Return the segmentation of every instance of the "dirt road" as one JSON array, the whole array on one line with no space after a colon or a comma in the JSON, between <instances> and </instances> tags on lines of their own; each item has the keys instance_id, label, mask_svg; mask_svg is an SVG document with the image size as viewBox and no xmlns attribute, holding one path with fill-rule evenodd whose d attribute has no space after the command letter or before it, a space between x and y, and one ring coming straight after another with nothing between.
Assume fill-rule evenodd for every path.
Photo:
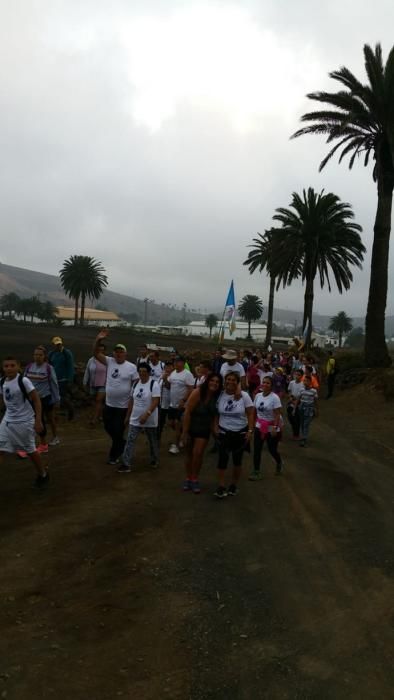
<instances>
[{"instance_id":1,"label":"dirt road","mask_svg":"<svg viewBox=\"0 0 394 700\"><path fill-rule=\"evenodd\" d=\"M263 482L242 482L239 496L216 503L211 495L215 484L214 455L208 455L203 475L205 490L200 496L181 493L182 459L162 451L162 465L156 472L147 466L142 441L135 473L120 476L105 464L107 440L103 431L88 429L85 421L63 426L61 446L50 453L52 484L45 494L30 490L32 475L27 465L10 458L2 469L0 501L1 562L0 579L0 698L31 700L59 697L68 700L158 699L205 700L394 698L393 472L393 437L378 441L349 410L342 417L340 400L324 405L320 419L313 425L310 446L304 450L286 439L282 447L286 465L284 476L277 477L267 454Z\"/></svg>"}]
</instances>

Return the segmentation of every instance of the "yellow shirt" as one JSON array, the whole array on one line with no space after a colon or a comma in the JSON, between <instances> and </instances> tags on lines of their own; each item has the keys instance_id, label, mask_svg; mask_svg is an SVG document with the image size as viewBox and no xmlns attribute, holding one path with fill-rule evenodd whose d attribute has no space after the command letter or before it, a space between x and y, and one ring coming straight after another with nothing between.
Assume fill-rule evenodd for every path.
<instances>
[{"instance_id":1,"label":"yellow shirt","mask_svg":"<svg viewBox=\"0 0 394 700\"><path fill-rule=\"evenodd\" d=\"M328 359L326 366L326 374L329 375L334 373L335 369L335 359L332 357Z\"/></svg>"}]
</instances>

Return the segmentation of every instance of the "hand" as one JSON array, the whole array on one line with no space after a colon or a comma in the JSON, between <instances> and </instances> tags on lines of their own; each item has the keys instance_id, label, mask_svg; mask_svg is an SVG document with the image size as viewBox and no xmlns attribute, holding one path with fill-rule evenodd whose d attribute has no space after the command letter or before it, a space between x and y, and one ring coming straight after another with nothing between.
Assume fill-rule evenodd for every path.
<instances>
[{"instance_id":1,"label":"hand","mask_svg":"<svg viewBox=\"0 0 394 700\"><path fill-rule=\"evenodd\" d=\"M150 416L147 412L140 417L139 421L140 425L144 425Z\"/></svg>"},{"instance_id":2,"label":"hand","mask_svg":"<svg viewBox=\"0 0 394 700\"><path fill-rule=\"evenodd\" d=\"M109 333L109 332L108 328L105 328L98 332L98 334L96 340L100 340L105 338L108 337Z\"/></svg>"},{"instance_id":3,"label":"hand","mask_svg":"<svg viewBox=\"0 0 394 700\"><path fill-rule=\"evenodd\" d=\"M250 442L252 436L252 432L250 432L249 429L245 435L245 441L246 443Z\"/></svg>"}]
</instances>

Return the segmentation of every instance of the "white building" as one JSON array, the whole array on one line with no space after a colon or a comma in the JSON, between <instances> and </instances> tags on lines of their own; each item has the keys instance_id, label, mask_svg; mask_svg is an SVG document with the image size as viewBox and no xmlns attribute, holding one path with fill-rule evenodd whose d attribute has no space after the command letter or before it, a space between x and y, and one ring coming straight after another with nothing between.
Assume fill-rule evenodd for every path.
<instances>
[{"instance_id":1,"label":"white building","mask_svg":"<svg viewBox=\"0 0 394 700\"><path fill-rule=\"evenodd\" d=\"M210 329L205 324L205 320L201 320L199 321L193 321L186 325L182 326L178 326L178 331L186 335L196 335L206 337L210 337ZM236 320L236 328L231 335L230 332L228 322L224 326L224 334L223 339L230 339L234 340L238 338L246 338L248 334L248 323ZM266 324L262 323L251 323L251 335L253 339L260 342L265 340L266 334ZM217 335L220 331L220 323L218 326L212 329L212 336Z\"/></svg>"}]
</instances>

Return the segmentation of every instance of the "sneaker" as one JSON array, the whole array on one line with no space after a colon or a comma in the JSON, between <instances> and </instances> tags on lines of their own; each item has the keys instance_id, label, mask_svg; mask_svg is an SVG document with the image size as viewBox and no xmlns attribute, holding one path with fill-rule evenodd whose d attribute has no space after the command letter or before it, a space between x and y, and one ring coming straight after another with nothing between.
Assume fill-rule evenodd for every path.
<instances>
[{"instance_id":1,"label":"sneaker","mask_svg":"<svg viewBox=\"0 0 394 700\"><path fill-rule=\"evenodd\" d=\"M299 443L300 448L301 447L305 447L306 445L306 441L305 439L301 439Z\"/></svg>"},{"instance_id":2,"label":"sneaker","mask_svg":"<svg viewBox=\"0 0 394 700\"><path fill-rule=\"evenodd\" d=\"M180 451L176 444L172 444L169 449L169 453L174 454L178 454Z\"/></svg>"},{"instance_id":3,"label":"sneaker","mask_svg":"<svg viewBox=\"0 0 394 700\"><path fill-rule=\"evenodd\" d=\"M248 478L251 481L257 481L262 479L262 475L260 470L253 470L250 474Z\"/></svg>"},{"instance_id":4,"label":"sneaker","mask_svg":"<svg viewBox=\"0 0 394 700\"><path fill-rule=\"evenodd\" d=\"M115 465L119 464L119 459L115 459L110 457L107 461L107 464L111 465Z\"/></svg>"},{"instance_id":5,"label":"sneaker","mask_svg":"<svg viewBox=\"0 0 394 700\"><path fill-rule=\"evenodd\" d=\"M21 459L25 459L27 458L27 454L26 452L22 450L18 450L16 453L19 458Z\"/></svg>"},{"instance_id":6,"label":"sneaker","mask_svg":"<svg viewBox=\"0 0 394 700\"><path fill-rule=\"evenodd\" d=\"M118 473L129 473L131 472L131 468L129 465L121 464L120 464L117 470Z\"/></svg>"},{"instance_id":7,"label":"sneaker","mask_svg":"<svg viewBox=\"0 0 394 700\"><path fill-rule=\"evenodd\" d=\"M224 486L219 486L216 490L214 494L215 497L219 499L222 499L226 497L227 496L227 492Z\"/></svg>"},{"instance_id":8,"label":"sneaker","mask_svg":"<svg viewBox=\"0 0 394 700\"><path fill-rule=\"evenodd\" d=\"M194 494L199 494L201 493L201 489L200 485L198 481L192 481L191 484L191 490L192 490Z\"/></svg>"},{"instance_id":9,"label":"sneaker","mask_svg":"<svg viewBox=\"0 0 394 700\"><path fill-rule=\"evenodd\" d=\"M52 447L52 446L56 446L60 444L60 439L56 436L47 444Z\"/></svg>"},{"instance_id":10,"label":"sneaker","mask_svg":"<svg viewBox=\"0 0 394 700\"><path fill-rule=\"evenodd\" d=\"M150 462L150 466L155 469L158 468L159 464L158 461L155 460L151 460Z\"/></svg>"},{"instance_id":11,"label":"sneaker","mask_svg":"<svg viewBox=\"0 0 394 700\"><path fill-rule=\"evenodd\" d=\"M183 481L182 488L184 492L191 491L192 489L192 481L188 479L187 478L184 482Z\"/></svg>"},{"instance_id":12,"label":"sneaker","mask_svg":"<svg viewBox=\"0 0 394 700\"><path fill-rule=\"evenodd\" d=\"M228 489L227 493L231 496L236 496L238 493L238 489L236 485L235 484L231 484Z\"/></svg>"},{"instance_id":13,"label":"sneaker","mask_svg":"<svg viewBox=\"0 0 394 700\"><path fill-rule=\"evenodd\" d=\"M46 474L37 476L37 477L33 485L36 488L41 488L46 487L49 483L49 474L47 471Z\"/></svg>"},{"instance_id":14,"label":"sneaker","mask_svg":"<svg viewBox=\"0 0 394 700\"><path fill-rule=\"evenodd\" d=\"M48 445L49 444L39 444L37 448L37 452L42 453L40 454L45 454L49 452Z\"/></svg>"}]
</instances>

